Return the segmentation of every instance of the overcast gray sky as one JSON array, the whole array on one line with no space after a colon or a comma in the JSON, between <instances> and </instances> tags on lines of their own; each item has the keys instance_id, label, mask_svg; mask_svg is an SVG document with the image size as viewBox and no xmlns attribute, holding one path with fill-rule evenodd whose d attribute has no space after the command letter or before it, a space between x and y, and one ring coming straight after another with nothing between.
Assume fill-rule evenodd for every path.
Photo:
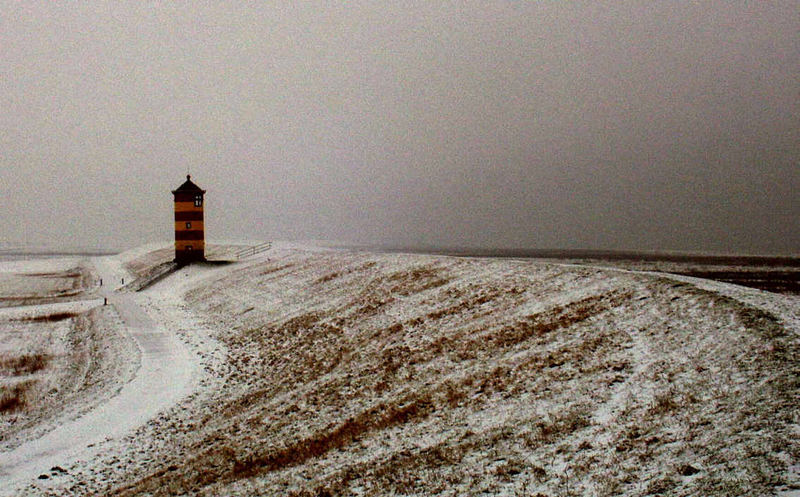
<instances>
[{"instance_id":1,"label":"overcast gray sky","mask_svg":"<svg viewBox=\"0 0 800 497\"><path fill-rule=\"evenodd\" d=\"M378 2L0 2L0 17L0 243L123 248L172 237L172 190L183 182L188 167L196 183L207 190L207 236L211 239L325 239L364 243L484 247L679 250L751 253L800 253L800 1Z\"/></svg>"}]
</instances>

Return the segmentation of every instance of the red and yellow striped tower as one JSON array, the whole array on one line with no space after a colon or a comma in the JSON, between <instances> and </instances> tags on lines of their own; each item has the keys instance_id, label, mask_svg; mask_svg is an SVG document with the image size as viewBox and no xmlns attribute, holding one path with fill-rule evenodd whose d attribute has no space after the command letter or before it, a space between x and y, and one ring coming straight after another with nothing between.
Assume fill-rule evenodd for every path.
<instances>
[{"instance_id":1,"label":"red and yellow striped tower","mask_svg":"<svg viewBox=\"0 0 800 497\"><path fill-rule=\"evenodd\" d=\"M205 260L204 251L205 246L204 237L204 226L203 207L205 190L201 189L191 181L191 177L187 174L187 180L177 189L172 191L174 198L175 222L175 261L180 264L184 264L192 262Z\"/></svg>"}]
</instances>

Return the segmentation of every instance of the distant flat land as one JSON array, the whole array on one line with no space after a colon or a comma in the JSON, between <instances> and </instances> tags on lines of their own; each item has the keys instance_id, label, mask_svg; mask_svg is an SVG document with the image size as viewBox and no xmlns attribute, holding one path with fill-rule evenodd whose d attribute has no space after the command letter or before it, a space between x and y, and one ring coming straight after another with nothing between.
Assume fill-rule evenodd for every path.
<instances>
[{"instance_id":1,"label":"distant flat land","mask_svg":"<svg viewBox=\"0 0 800 497\"><path fill-rule=\"evenodd\" d=\"M767 256L713 255L623 251L572 250L540 249L478 249L456 248L383 248L382 251L392 253L423 253L464 257L479 257L521 259L542 259L570 263L589 264L616 267L633 270L661 272L708 279L750 287L777 293L800 294L800 257L784 256Z\"/></svg>"},{"instance_id":2,"label":"distant flat land","mask_svg":"<svg viewBox=\"0 0 800 497\"><path fill-rule=\"evenodd\" d=\"M92 257L109 255L113 255L117 253L116 251L102 250L71 251L67 250L34 249L0 249L0 262L7 261L18 261L61 258L84 257Z\"/></svg>"}]
</instances>

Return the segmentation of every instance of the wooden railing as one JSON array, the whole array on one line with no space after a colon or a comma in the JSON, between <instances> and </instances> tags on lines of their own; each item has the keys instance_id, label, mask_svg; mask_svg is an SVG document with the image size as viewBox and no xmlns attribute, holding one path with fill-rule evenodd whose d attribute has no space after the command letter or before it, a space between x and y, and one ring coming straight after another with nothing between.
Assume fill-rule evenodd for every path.
<instances>
[{"instance_id":1,"label":"wooden railing","mask_svg":"<svg viewBox=\"0 0 800 497\"><path fill-rule=\"evenodd\" d=\"M250 257L268 250L271 248L271 242L266 242L266 243L244 248L234 253L234 257L238 260L248 257Z\"/></svg>"}]
</instances>

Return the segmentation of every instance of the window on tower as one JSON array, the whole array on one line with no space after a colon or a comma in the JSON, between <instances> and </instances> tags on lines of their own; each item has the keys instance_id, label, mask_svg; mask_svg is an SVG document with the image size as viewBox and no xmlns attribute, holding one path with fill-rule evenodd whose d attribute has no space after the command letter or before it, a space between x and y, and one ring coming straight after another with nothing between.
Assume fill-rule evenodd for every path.
<instances>
[{"instance_id":1,"label":"window on tower","mask_svg":"<svg viewBox=\"0 0 800 497\"><path fill-rule=\"evenodd\" d=\"M196 195L194 201L194 205L200 207L198 206L202 206L202 202L203 200L201 195Z\"/></svg>"},{"instance_id":2,"label":"window on tower","mask_svg":"<svg viewBox=\"0 0 800 497\"><path fill-rule=\"evenodd\" d=\"M192 226L191 222L187 222L185 223L186 229L191 229Z\"/></svg>"}]
</instances>

